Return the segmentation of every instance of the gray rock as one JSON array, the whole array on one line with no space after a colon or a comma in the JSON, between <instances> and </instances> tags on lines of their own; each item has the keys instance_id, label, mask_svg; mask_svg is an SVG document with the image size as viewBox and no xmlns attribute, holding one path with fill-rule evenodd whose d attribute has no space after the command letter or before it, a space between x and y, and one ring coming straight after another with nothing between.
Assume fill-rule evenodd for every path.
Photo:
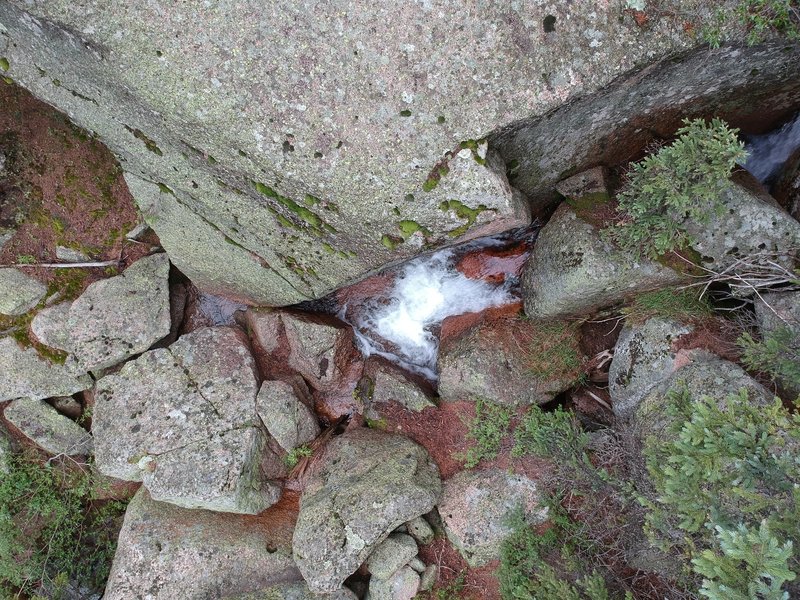
<instances>
[{"instance_id":1,"label":"gray rock","mask_svg":"<svg viewBox=\"0 0 800 600\"><path fill-rule=\"evenodd\" d=\"M35 307L45 295L47 291L47 287L34 278L15 268L0 268L0 315L15 316L23 314Z\"/></svg>"},{"instance_id":2,"label":"gray rock","mask_svg":"<svg viewBox=\"0 0 800 600\"><path fill-rule=\"evenodd\" d=\"M643 398L634 415L635 433L642 439L652 436L660 440L665 439L667 427L673 422L664 409L670 392L686 389L692 399L706 396L716 399L719 406L724 409L726 397L743 389L747 390L749 398L753 403L765 405L772 402L774 395L752 378L738 366L706 351L692 350L685 359L685 365L675 371L670 378L657 385Z\"/></svg>"},{"instance_id":3,"label":"gray rock","mask_svg":"<svg viewBox=\"0 0 800 600\"><path fill-rule=\"evenodd\" d=\"M12 453L11 446L7 433L4 427L0 426L0 474L8 474L10 469L9 462Z\"/></svg>"},{"instance_id":4,"label":"gray rock","mask_svg":"<svg viewBox=\"0 0 800 600\"><path fill-rule=\"evenodd\" d=\"M54 363L40 356L34 348L23 349L12 337L0 338L0 402L22 397L37 399L68 395L90 388L93 383L91 378L79 369L75 361L68 358L64 364Z\"/></svg>"},{"instance_id":5,"label":"gray rock","mask_svg":"<svg viewBox=\"0 0 800 600\"><path fill-rule=\"evenodd\" d=\"M47 452L54 455L79 456L88 456L92 454L92 436L75 422L62 415L46 402L29 398L20 398L10 403L5 409L4 415L6 419L35 444Z\"/></svg>"},{"instance_id":6,"label":"gray rock","mask_svg":"<svg viewBox=\"0 0 800 600\"><path fill-rule=\"evenodd\" d=\"M146 234L152 231L152 230L148 224L144 222L141 222L128 232L126 233L125 238L131 240L136 241L140 241L144 238Z\"/></svg>"},{"instance_id":7,"label":"gray rock","mask_svg":"<svg viewBox=\"0 0 800 600\"><path fill-rule=\"evenodd\" d=\"M375 547L366 562L368 572L378 579L388 579L417 555L418 549L416 542L411 536L400 533L393 533Z\"/></svg>"},{"instance_id":8,"label":"gray rock","mask_svg":"<svg viewBox=\"0 0 800 600\"><path fill-rule=\"evenodd\" d=\"M633 414L642 398L653 388L671 376L679 366L676 362L676 353L672 349L673 343L681 336L691 332L693 327L673 320L654 317L641 324L626 323L619 337L614 350L614 356L609 371L609 388L614 414L620 418L626 418Z\"/></svg>"},{"instance_id":9,"label":"gray rock","mask_svg":"<svg viewBox=\"0 0 800 600\"><path fill-rule=\"evenodd\" d=\"M426 545L432 542L434 538L434 531L425 519L420 516L410 521L406 524L408 533L421 545Z\"/></svg>"},{"instance_id":10,"label":"gray rock","mask_svg":"<svg viewBox=\"0 0 800 600\"><path fill-rule=\"evenodd\" d=\"M432 590L438 578L439 572L439 567L436 565L430 564L432 565L427 565L420 577L420 584L419 589L426 592Z\"/></svg>"},{"instance_id":11,"label":"gray rock","mask_svg":"<svg viewBox=\"0 0 800 600\"><path fill-rule=\"evenodd\" d=\"M436 406L420 387L411 382L397 369L383 362L371 361L372 367L371 379L373 383L371 403L380 403L397 402L412 411L418 412Z\"/></svg>"},{"instance_id":12,"label":"gray rock","mask_svg":"<svg viewBox=\"0 0 800 600\"><path fill-rule=\"evenodd\" d=\"M431 510L437 501L441 490L438 470L424 449L405 437L363 428L350 431L332 439L327 448L320 470L313 474L301 498L301 508L293 538L293 551L296 562L311 590L317 592L331 592L341 587L343 581L360 566L376 546L401 524Z\"/></svg>"},{"instance_id":13,"label":"gray rock","mask_svg":"<svg viewBox=\"0 0 800 600\"><path fill-rule=\"evenodd\" d=\"M339 348L343 345L352 344L352 336L350 327L336 325L282 312L281 316L290 350L288 365L300 374L316 389L323 389L329 386L342 375L341 368L336 359Z\"/></svg>"},{"instance_id":14,"label":"gray rock","mask_svg":"<svg viewBox=\"0 0 800 600\"><path fill-rule=\"evenodd\" d=\"M275 253L268 251L269 261L228 236L204 216L187 207L193 200L193 195L179 191L169 191L132 173L124 173L125 180L141 211L146 222L155 232L174 265L199 288L208 293L222 295L260 305L287 305L308 299L311 293L302 282L295 282L296 276L284 266L279 259L272 260ZM250 221L253 216L263 218L264 207L250 202L248 206L241 206L242 201L234 194L222 190L223 202L233 200L246 215L244 221ZM218 183L206 180L205 184L218 188Z\"/></svg>"},{"instance_id":15,"label":"gray rock","mask_svg":"<svg viewBox=\"0 0 800 600\"><path fill-rule=\"evenodd\" d=\"M406 241L390 251L380 239L410 231L405 221L428 229L433 243L449 242L454 222L469 225L470 213L440 209L442 199L454 199L477 211L468 189L463 199L448 195L449 189L422 190L431 172L461 141L501 130L511 136L564 102L597 91L627 71L701 43L697 38L662 18L644 35L617 3L594 5L489 2L478 15L454 5L353 5L359 19L341 28L341 6L332 3L310 12L284 1L255 18L246 4L226 8L188 5L152 11L138 7L109 12L105 3L12 1L0 5L10 76L93 132L123 159L130 176L161 184L164 196L175 196L187 216L187 235L198 243L163 242L178 266L195 265L194 281L228 279L254 302L271 294L276 304L322 294L417 249ZM604 139L613 135L617 121L651 131L640 121L645 110L675 103L687 72L693 75L686 105L705 113L724 91L723 109L736 101L755 108L769 105L763 98L791 98L797 71L781 49L722 49L710 61L705 48L698 58L700 74L669 62L673 78L625 85L610 110L581 111L583 124L566 144L554 143L552 135L527 135L520 142L526 184L541 178L541 188L551 189L561 173L602 154L584 140L588 120ZM475 221L495 219L504 227L515 215L504 194L483 202L489 209L478 213ZM491 167L477 171L469 188L503 192L502 174ZM155 211L148 218L163 241L178 221ZM265 261L263 269L241 269L215 255L236 255L240 264L251 257ZM542 20L549 15L557 18L557 33L542 33ZM630 114L628 94L645 97ZM132 185L133 194L142 205L151 203ZM737 93L746 85L754 98ZM458 173L454 166L441 185ZM182 30L181 40L169 33ZM205 245L203 256L192 256Z\"/></svg>"},{"instance_id":16,"label":"gray rock","mask_svg":"<svg viewBox=\"0 0 800 600\"><path fill-rule=\"evenodd\" d=\"M255 401L258 388L254 362L247 345L237 330L225 327L199 329L182 337L169 348L151 351L124 365L118 373L104 377L98 381L93 419L97 467L103 474L129 481L142 481L154 498L188 508L205 508L218 511L258 514L279 499L280 486L268 480L283 473L280 460L268 447L268 435L255 425Z\"/></svg>"},{"instance_id":17,"label":"gray rock","mask_svg":"<svg viewBox=\"0 0 800 600\"><path fill-rule=\"evenodd\" d=\"M789 328L794 334L794 343L791 351L800 352L797 346L800 341L800 292L783 292L781 293L762 293L760 298L755 299L755 311L762 336L766 336L781 328ZM800 385L780 377L779 382L789 394L795 397L800 396Z\"/></svg>"},{"instance_id":18,"label":"gray rock","mask_svg":"<svg viewBox=\"0 0 800 600\"><path fill-rule=\"evenodd\" d=\"M535 208L555 202L554 186L566 176L584 171L596 165L616 165L635 158L649 144L669 137L681 126L681 119L703 117L713 114L732 121L744 116L737 108L745 97L752 108L745 110L753 117L775 123L794 111L800 81L787 82L783 73L787 60L800 59L800 47L777 43L760 44L746 49L740 44L733 43L722 48L675 54L668 60L657 63L652 60L633 76L621 78L597 94L586 94L542 116L535 113L490 137L490 146L499 150L507 164L516 164L515 174L512 183L531 199ZM710 11L697 22L712 23L717 6L707 2L702 10ZM564 81L557 74L549 82ZM759 81L754 88L752 78L755 74Z\"/></svg>"},{"instance_id":19,"label":"gray rock","mask_svg":"<svg viewBox=\"0 0 800 600\"><path fill-rule=\"evenodd\" d=\"M682 281L683 277L671 269L642 257L638 259L630 253L621 251L601 239L599 232L593 225L581 220L567 203L562 203L539 234L535 247L523 271L522 283L525 312L532 319L550 319L589 314L614 304L639 293L669 286Z\"/></svg>"},{"instance_id":20,"label":"gray rock","mask_svg":"<svg viewBox=\"0 0 800 600\"><path fill-rule=\"evenodd\" d=\"M289 583L275 585L263 590L256 592L234 596L225 596L225 600L357 600L358 597L350 590L344 587L337 591L329 594L317 594L310 591L305 583Z\"/></svg>"},{"instance_id":21,"label":"gray rock","mask_svg":"<svg viewBox=\"0 0 800 600\"><path fill-rule=\"evenodd\" d=\"M70 263L81 263L90 261L91 259L87 254L79 250L59 245L56 248L55 254L57 259L63 262Z\"/></svg>"},{"instance_id":22,"label":"gray rock","mask_svg":"<svg viewBox=\"0 0 800 600\"><path fill-rule=\"evenodd\" d=\"M126 269L121 275L92 283L75 302L44 309L37 314L31 325L34 335L44 344L73 354L84 369L90 371L105 369L144 351L170 332L169 290L168 286L169 262L164 253L142 258Z\"/></svg>"},{"instance_id":23,"label":"gray rock","mask_svg":"<svg viewBox=\"0 0 800 600\"><path fill-rule=\"evenodd\" d=\"M381 579L374 576L370 581L368 596L368 600L410 600L416 597L420 587L420 576L412 569L408 567L403 567L388 579Z\"/></svg>"},{"instance_id":24,"label":"gray rock","mask_svg":"<svg viewBox=\"0 0 800 600\"><path fill-rule=\"evenodd\" d=\"M291 385L282 381L265 381L262 385L256 400L256 412L269 433L285 451L289 452L298 446L308 443L315 439L320 434L320 427L314 414L299 398Z\"/></svg>"},{"instance_id":25,"label":"gray rock","mask_svg":"<svg viewBox=\"0 0 800 600\"><path fill-rule=\"evenodd\" d=\"M426 570L426 566L424 562L415 556L408 562L408 566L418 573L422 574Z\"/></svg>"},{"instance_id":26,"label":"gray rock","mask_svg":"<svg viewBox=\"0 0 800 600\"><path fill-rule=\"evenodd\" d=\"M142 488L128 506L104 596L105 600L128 600L134 598L148 598L154 600L204 600L257 591L275 584L300 581L300 576L288 552L264 533L265 528L253 526L251 520L235 515L216 513L203 510L188 510L152 500Z\"/></svg>"},{"instance_id":27,"label":"gray rock","mask_svg":"<svg viewBox=\"0 0 800 600\"><path fill-rule=\"evenodd\" d=\"M80 402L70 396L61 396L55 398L49 399L48 403L61 414L73 420L76 420L80 418L83 412L83 408Z\"/></svg>"},{"instance_id":28,"label":"gray rock","mask_svg":"<svg viewBox=\"0 0 800 600\"><path fill-rule=\"evenodd\" d=\"M731 265L738 259L744 257L752 257L762 252L784 252L788 249L800 247L800 223L782 209L761 196L735 181L724 194L722 198L725 208L720 215L712 216L710 224L687 223L687 231L695 240L693 246L702 256L704 266L714 270L720 270ZM784 261L791 268L791 261Z\"/></svg>"},{"instance_id":29,"label":"gray rock","mask_svg":"<svg viewBox=\"0 0 800 600\"><path fill-rule=\"evenodd\" d=\"M0 225L0 251L2 251L6 244L9 242L16 232L16 229L7 228Z\"/></svg>"},{"instance_id":30,"label":"gray rock","mask_svg":"<svg viewBox=\"0 0 800 600\"><path fill-rule=\"evenodd\" d=\"M605 167L599 166L570 177L559 182L555 187L558 192L566 198L573 200L580 200L584 202L602 202L608 200L610 196L607 180L608 176L608 171Z\"/></svg>"},{"instance_id":31,"label":"gray rock","mask_svg":"<svg viewBox=\"0 0 800 600\"><path fill-rule=\"evenodd\" d=\"M462 471L445 482L442 499L438 507L443 520L448 539L464 557L470 566L477 567L499 558L501 543L511 532L507 522L511 513L518 509L524 510L528 523L535 524L544 522L547 517L547 509L541 506L537 482L523 476L496 469L485 471Z\"/></svg>"},{"instance_id":32,"label":"gray rock","mask_svg":"<svg viewBox=\"0 0 800 600\"><path fill-rule=\"evenodd\" d=\"M532 376L530 362L531 354L535 351L536 337L536 325L522 319L506 319L490 324L482 324L473 328L457 338L443 343L439 350L437 367L439 374L438 391L441 401L472 401L479 397L489 402L510 406L536 404L543 404L551 400L560 392L572 386L578 372L554 372L551 377L541 378ZM577 349L577 334L565 335L565 343L569 343L571 336Z\"/></svg>"}]
</instances>

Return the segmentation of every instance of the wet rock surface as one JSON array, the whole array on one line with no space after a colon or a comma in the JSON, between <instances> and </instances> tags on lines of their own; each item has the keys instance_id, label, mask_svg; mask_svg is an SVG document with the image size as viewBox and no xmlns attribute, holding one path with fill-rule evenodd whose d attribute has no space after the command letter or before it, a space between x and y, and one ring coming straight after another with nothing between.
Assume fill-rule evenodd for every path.
<instances>
[{"instance_id":1,"label":"wet rock surface","mask_svg":"<svg viewBox=\"0 0 800 600\"><path fill-rule=\"evenodd\" d=\"M671 320L660 318L652 318L641 324L626 324L621 333L614 350L614 357L609 370L609 386L614 414L618 417L625 418L633 414L641 401L651 389L670 377L681 366L672 345L682 336L691 332L694 327Z\"/></svg>"},{"instance_id":2,"label":"wet rock surface","mask_svg":"<svg viewBox=\"0 0 800 600\"><path fill-rule=\"evenodd\" d=\"M25 436L36 445L52 455L77 456L91 456L93 447L92 436L76 423L60 413L44 401L27 398L20 398L10 403L5 409L4 414L5 418Z\"/></svg>"},{"instance_id":3,"label":"wet rock surface","mask_svg":"<svg viewBox=\"0 0 800 600\"><path fill-rule=\"evenodd\" d=\"M390 363L378 358L369 360L365 370L369 378L371 391L369 398L370 404L376 404L392 402L396 402L417 413L427 408L436 407L431 398L432 394L423 391L423 387L430 388L429 384L422 386L420 381L416 382L410 380L408 375Z\"/></svg>"},{"instance_id":4,"label":"wet rock surface","mask_svg":"<svg viewBox=\"0 0 800 600\"><path fill-rule=\"evenodd\" d=\"M170 312L168 283L169 263L166 254L161 253L140 259L118 276L102 280L90 285L82 295L73 302L44 309L37 314L30 326L39 342L72 354L87 372L108 368L146 350L170 332Z\"/></svg>"},{"instance_id":5,"label":"wet rock surface","mask_svg":"<svg viewBox=\"0 0 800 600\"><path fill-rule=\"evenodd\" d=\"M47 287L34 278L27 275L18 269L10 268L0 268L0 315L17 316L25 313L34 308L45 295L47 291Z\"/></svg>"},{"instance_id":6,"label":"wet rock surface","mask_svg":"<svg viewBox=\"0 0 800 600\"><path fill-rule=\"evenodd\" d=\"M638 293L666 287L684 280L681 275L669 268L643 257L637 258L631 253L620 251L601 238L599 230L593 225L582 220L567 203L562 203L542 230L529 260L524 269L522 283L526 316L539 320L584 315L612 305Z\"/></svg>"},{"instance_id":7,"label":"wet rock surface","mask_svg":"<svg viewBox=\"0 0 800 600\"><path fill-rule=\"evenodd\" d=\"M241 517L202 510L189 510L153 500L145 490L140 490L128 506L104 597L108 600L127 600L134 598L205 600L258 591L273 585L300 581L300 575L289 553L259 527Z\"/></svg>"},{"instance_id":8,"label":"wet rock surface","mask_svg":"<svg viewBox=\"0 0 800 600\"><path fill-rule=\"evenodd\" d=\"M674 55L669 61L652 62L628 78L624 78L597 94L586 95L541 117L535 115L519 121L490 137L490 146L499 150L507 164L516 161L518 175L511 182L533 201L534 208L552 206L558 201L553 187L565 177L597 165L614 165L639 158L640 151L651 143L667 139L680 127L682 119L715 115L730 122L747 124L776 123L795 111L800 82L796 74L787 79L787 67L796 73L800 48L778 42L748 47L734 44L714 50L702 50ZM753 77L758 77L760 83L753 88Z\"/></svg>"},{"instance_id":9,"label":"wet rock surface","mask_svg":"<svg viewBox=\"0 0 800 600\"><path fill-rule=\"evenodd\" d=\"M54 363L38 354L34 348L22 348L12 337L0 338L0 401L24 397L39 399L68 395L88 389L92 386L92 379L82 371L73 360L67 359L64 364Z\"/></svg>"},{"instance_id":10,"label":"wet rock surface","mask_svg":"<svg viewBox=\"0 0 800 600\"><path fill-rule=\"evenodd\" d=\"M366 429L355 429L330 441L321 468L311 478L301 498L301 507L293 539L294 558L310 589L316 592L333 592L365 561L375 547L400 525L431 510L437 501L441 490L438 471L425 450L405 437Z\"/></svg>"},{"instance_id":11,"label":"wet rock surface","mask_svg":"<svg viewBox=\"0 0 800 600\"><path fill-rule=\"evenodd\" d=\"M169 348L151 351L128 363L119 372L98 380L93 421L97 466L104 474L130 481L143 481L153 498L186 507L255 514L273 504L280 495L280 486L269 481L283 472L279 458L270 449L267 433L255 425L257 384L254 361L241 335L231 327L204 328L182 337Z\"/></svg>"},{"instance_id":12,"label":"wet rock surface","mask_svg":"<svg viewBox=\"0 0 800 600\"><path fill-rule=\"evenodd\" d=\"M522 509L528 522L533 525L543 523L547 517L547 510L540 505L540 497L537 483L522 475L509 473L498 469L493 469L486 471L462 471L445 482L441 501L438 506L448 538L472 567L479 566L499 558L501 542L512 532L507 521L514 510Z\"/></svg>"}]
</instances>

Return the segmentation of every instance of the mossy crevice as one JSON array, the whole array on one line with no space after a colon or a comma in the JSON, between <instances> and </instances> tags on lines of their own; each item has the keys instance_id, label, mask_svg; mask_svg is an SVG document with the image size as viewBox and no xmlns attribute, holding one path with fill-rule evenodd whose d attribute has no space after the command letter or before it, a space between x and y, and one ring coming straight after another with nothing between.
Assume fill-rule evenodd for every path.
<instances>
[{"instance_id":1,"label":"mossy crevice","mask_svg":"<svg viewBox=\"0 0 800 600\"><path fill-rule=\"evenodd\" d=\"M300 231L307 231L316 237L321 237L327 234L337 234L336 228L329 224L316 212L310 208L320 205L324 208L333 212L338 212L338 207L331 203L325 203L320 199L310 194L306 195L304 199L305 206L279 193L271 187L261 182L253 181L252 183L258 192L275 201L305 224L296 223L272 206L270 210L280 225Z\"/></svg>"},{"instance_id":2,"label":"mossy crevice","mask_svg":"<svg viewBox=\"0 0 800 600\"><path fill-rule=\"evenodd\" d=\"M453 211L459 219L465 220L465 223L454 229L448 231L448 236L455 237L462 235L473 226L481 212L491 211L496 212L496 209L487 208L483 203L474 208L468 206L457 200L452 199L443 201L439 206L440 210L447 212Z\"/></svg>"},{"instance_id":3,"label":"mossy crevice","mask_svg":"<svg viewBox=\"0 0 800 600\"><path fill-rule=\"evenodd\" d=\"M155 141L150 138L143 132L137 128L133 128L127 125L124 125L125 129L133 135L144 143L146 148L150 151L159 156L163 156L163 152L158 146Z\"/></svg>"}]
</instances>

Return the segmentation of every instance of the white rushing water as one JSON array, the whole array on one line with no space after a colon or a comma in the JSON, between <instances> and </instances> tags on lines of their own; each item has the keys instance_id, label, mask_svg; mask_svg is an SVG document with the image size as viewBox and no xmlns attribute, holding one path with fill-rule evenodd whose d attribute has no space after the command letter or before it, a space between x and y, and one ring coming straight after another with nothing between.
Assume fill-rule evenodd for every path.
<instances>
[{"instance_id":1,"label":"white rushing water","mask_svg":"<svg viewBox=\"0 0 800 600\"><path fill-rule=\"evenodd\" d=\"M373 298L358 313L357 321L352 323L362 352L366 356L373 354L381 355L406 368L421 374L432 381L436 381L436 364L439 342L437 329L445 318L508 304L518 299L513 289L515 282L508 277L503 284L497 285L467 278L454 267L455 252L448 249L407 262L397 273L393 284L385 296ZM482 245L501 245L500 241L490 239L481 241ZM369 337L364 332L374 332Z\"/></svg>"},{"instance_id":2,"label":"white rushing water","mask_svg":"<svg viewBox=\"0 0 800 600\"><path fill-rule=\"evenodd\" d=\"M746 162L742 165L762 183L769 182L777 175L786 161L800 145L800 112L794 118L779 128L763 135L746 136L746 147L748 154Z\"/></svg>"}]
</instances>

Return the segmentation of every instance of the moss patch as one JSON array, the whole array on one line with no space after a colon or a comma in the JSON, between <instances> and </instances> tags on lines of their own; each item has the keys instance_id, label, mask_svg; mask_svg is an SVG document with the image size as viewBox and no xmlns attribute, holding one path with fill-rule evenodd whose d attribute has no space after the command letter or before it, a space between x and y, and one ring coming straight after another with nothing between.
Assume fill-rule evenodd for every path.
<instances>
[{"instance_id":1,"label":"moss patch","mask_svg":"<svg viewBox=\"0 0 800 600\"><path fill-rule=\"evenodd\" d=\"M465 233L476 221L479 214L485 211L490 210L495 211L482 204L475 208L468 207L458 200L446 200L441 203L439 207L443 212L454 211L457 217L466 221L464 224L448 232L449 237L457 237Z\"/></svg>"},{"instance_id":2,"label":"moss patch","mask_svg":"<svg viewBox=\"0 0 800 600\"><path fill-rule=\"evenodd\" d=\"M163 153L156 143L139 129L128 127L130 126L125 125L125 129L132 133L135 137L143 142L148 150L159 156L163 156Z\"/></svg>"}]
</instances>

